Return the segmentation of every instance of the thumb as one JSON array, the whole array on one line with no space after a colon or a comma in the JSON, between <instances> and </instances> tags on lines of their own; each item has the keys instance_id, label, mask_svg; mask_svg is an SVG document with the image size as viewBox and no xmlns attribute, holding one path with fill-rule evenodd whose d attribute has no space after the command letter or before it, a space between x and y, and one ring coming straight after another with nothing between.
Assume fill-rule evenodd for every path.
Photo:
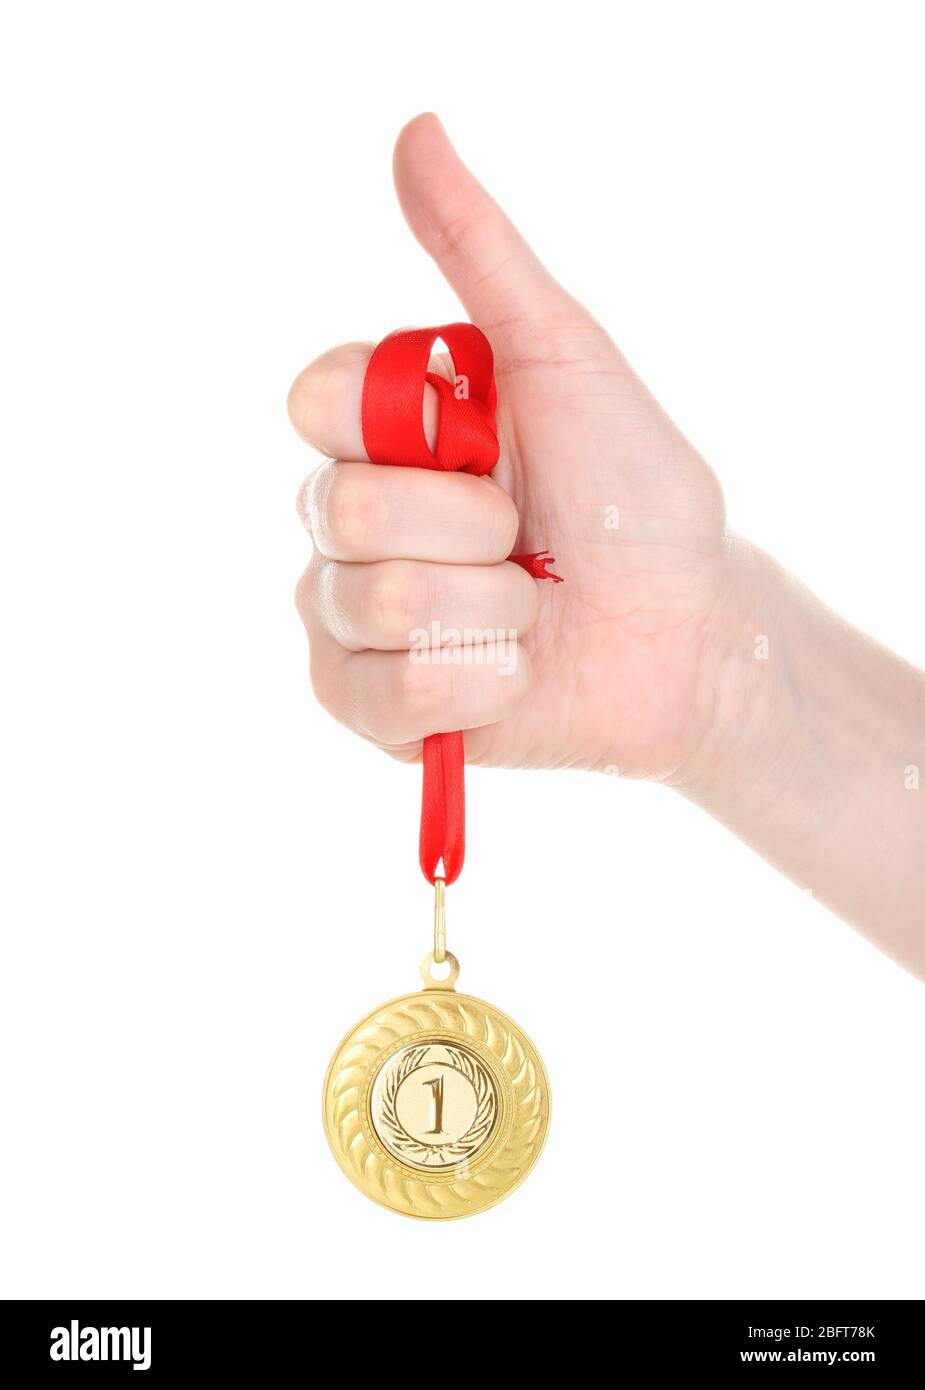
<instances>
[{"instance_id":1,"label":"thumb","mask_svg":"<svg viewBox=\"0 0 925 1390\"><path fill-rule=\"evenodd\" d=\"M417 116L400 132L394 152L394 178L400 205L415 237L434 260L461 300L471 319L487 330L520 319L534 321L563 312L574 314L577 306L543 266L512 223L459 158L437 116L430 113Z\"/></svg>"}]
</instances>

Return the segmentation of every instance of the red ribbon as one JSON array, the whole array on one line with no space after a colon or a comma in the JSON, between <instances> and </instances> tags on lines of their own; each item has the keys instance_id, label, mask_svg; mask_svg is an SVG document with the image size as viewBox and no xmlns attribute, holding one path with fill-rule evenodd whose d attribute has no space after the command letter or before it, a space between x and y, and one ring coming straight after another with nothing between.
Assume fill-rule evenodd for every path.
<instances>
[{"instance_id":1,"label":"red ribbon","mask_svg":"<svg viewBox=\"0 0 925 1390\"><path fill-rule=\"evenodd\" d=\"M367 366L362 399L362 427L367 456L375 463L489 474L498 461L499 447L494 415L496 402L492 350L483 333L472 324L458 323L425 329L404 329L391 333L375 349ZM425 877L433 884L441 858L447 885L453 883L462 870L465 848L464 741L462 732L438 732L423 739L423 787L419 861ZM423 430L424 383L430 384L438 394L439 416L434 451L430 449ZM555 559L543 552L508 557L537 578L562 579L546 570ZM428 370L433 344L442 339L452 356L455 378L453 382Z\"/></svg>"}]
</instances>

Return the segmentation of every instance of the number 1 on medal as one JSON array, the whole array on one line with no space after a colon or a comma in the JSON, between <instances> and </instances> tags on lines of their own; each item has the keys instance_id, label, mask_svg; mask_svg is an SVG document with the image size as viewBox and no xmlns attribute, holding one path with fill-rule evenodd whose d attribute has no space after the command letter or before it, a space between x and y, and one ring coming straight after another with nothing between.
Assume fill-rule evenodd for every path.
<instances>
[{"instance_id":1,"label":"number 1 on medal","mask_svg":"<svg viewBox=\"0 0 925 1390\"><path fill-rule=\"evenodd\" d=\"M440 1076L423 1083L432 1088L433 1108L433 1126L427 1133L438 1135L443 1132L444 1077Z\"/></svg>"}]
</instances>

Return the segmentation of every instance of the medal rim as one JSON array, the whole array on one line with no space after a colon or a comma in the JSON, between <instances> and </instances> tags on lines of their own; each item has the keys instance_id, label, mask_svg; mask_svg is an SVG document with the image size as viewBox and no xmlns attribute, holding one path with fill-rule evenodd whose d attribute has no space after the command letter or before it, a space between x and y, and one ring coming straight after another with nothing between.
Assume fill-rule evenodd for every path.
<instances>
[{"instance_id":1,"label":"medal rim","mask_svg":"<svg viewBox=\"0 0 925 1390\"><path fill-rule=\"evenodd\" d=\"M482 998L455 990L431 986L397 995L368 1011L345 1033L335 1049L325 1074L321 1097L324 1132L333 1156L346 1177L367 1199L397 1215L424 1221L452 1221L474 1216L500 1203L520 1186L532 1170L545 1148L551 1122L551 1090L545 1062L529 1034L508 1014ZM424 1212L398 1206L379 1196L348 1166L329 1116L329 1093L337 1062L352 1038L377 1017L412 1000L424 1007L440 1002L464 1006L469 1005L485 1011L511 1030L535 1067L544 1103L541 1110L543 1122L529 1159L515 1179L485 1202L456 1211ZM442 1041L442 1029L433 1025L398 1037L370 1064L356 1109L361 1132L368 1148L373 1137L372 1151L404 1181L416 1182L425 1187L447 1187L464 1180L454 1175L454 1169L419 1169L402 1163L385 1146L376 1131L368 1108L376 1078L390 1057L417 1038L432 1037L435 1042ZM501 1154L515 1130L517 1102L514 1098L512 1080L498 1055L468 1033L446 1033L447 1038L457 1038L486 1060L504 1098L504 1112L484 1151L465 1166L475 1176Z\"/></svg>"}]
</instances>

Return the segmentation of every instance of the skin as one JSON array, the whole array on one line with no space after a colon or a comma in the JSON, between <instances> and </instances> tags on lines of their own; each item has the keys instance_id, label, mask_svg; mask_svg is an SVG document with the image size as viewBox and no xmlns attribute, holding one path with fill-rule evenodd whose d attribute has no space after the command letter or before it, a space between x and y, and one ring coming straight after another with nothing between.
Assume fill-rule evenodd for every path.
<instances>
[{"instance_id":1,"label":"skin","mask_svg":"<svg viewBox=\"0 0 925 1390\"><path fill-rule=\"evenodd\" d=\"M499 396L500 459L492 479L370 465L362 445L360 392L372 344L349 343L327 353L300 373L289 394L289 414L300 436L330 457L306 479L298 508L314 542L314 555L297 589L297 604L309 635L313 689L334 717L404 762L418 760L426 733L463 728L469 763L514 768L581 768L659 780L691 798L899 961L925 978L925 792L910 769L925 769L925 676L836 616L765 554L727 531L721 486L709 467L657 404L600 325L553 280L494 201L461 163L436 117L424 114L405 126L395 148L396 191L410 228L492 343ZM407 658L414 628L517 629L517 672L502 677L493 665L417 665ZM505 557L549 546L566 583L536 582ZM425 431L433 442L437 407L429 387L424 402ZM434 369L453 372L445 358Z\"/></svg>"}]
</instances>

